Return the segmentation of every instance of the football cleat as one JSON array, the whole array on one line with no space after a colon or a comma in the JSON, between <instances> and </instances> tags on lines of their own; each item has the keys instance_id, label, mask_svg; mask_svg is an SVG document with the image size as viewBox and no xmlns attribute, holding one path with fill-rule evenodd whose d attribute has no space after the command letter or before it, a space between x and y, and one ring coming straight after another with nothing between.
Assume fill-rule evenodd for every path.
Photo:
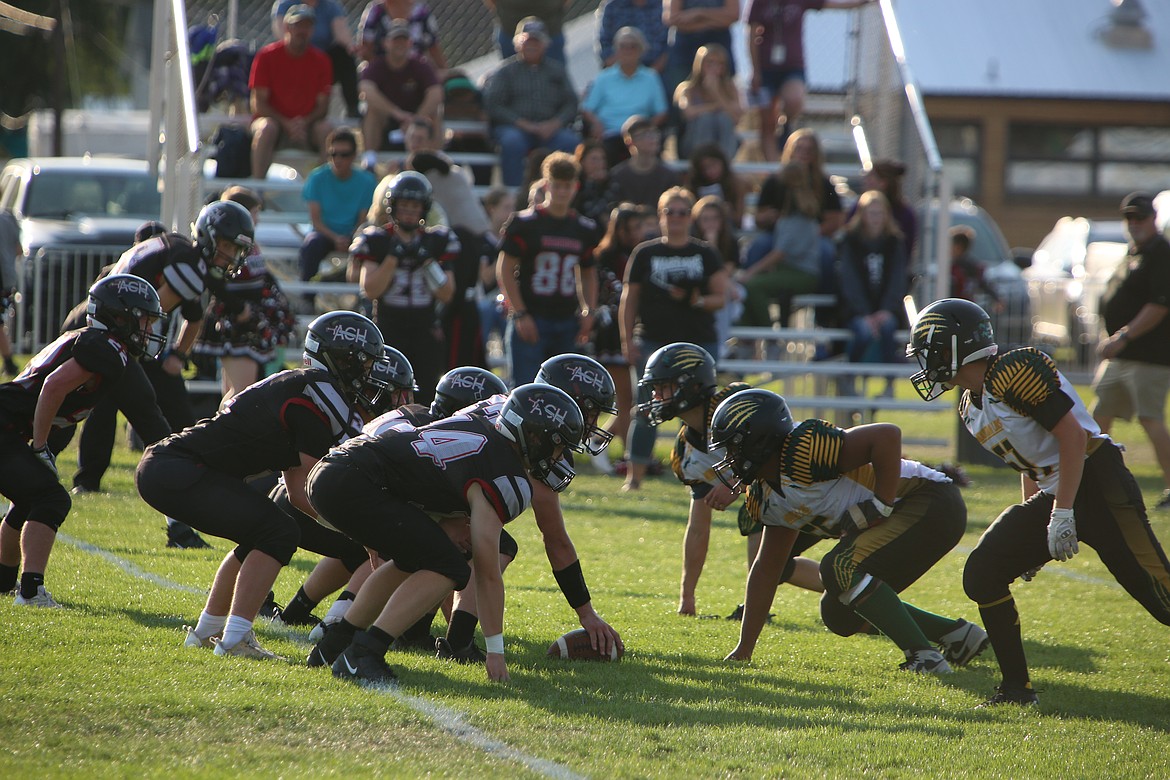
<instances>
[{"instance_id":1,"label":"football cleat","mask_svg":"<svg viewBox=\"0 0 1170 780\"><path fill-rule=\"evenodd\" d=\"M477 663L486 663L486 653L473 642L462 648L458 649L453 649L447 639L441 637L436 640L434 645L436 659L453 660L460 664Z\"/></svg>"},{"instance_id":2,"label":"football cleat","mask_svg":"<svg viewBox=\"0 0 1170 780\"><path fill-rule=\"evenodd\" d=\"M436 649L436 638L428 633L426 636L413 637L401 636L394 640L391 646L392 650L404 652L420 651L428 654Z\"/></svg>"},{"instance_id":3,"label":"football cleat","mask_svg":"<svg viewBox=\"0 0 1170 780\"><path fill-rule=\"evenodd\" d=\"M341 621L342 617L326 615L324 619L315 625L308 635L308 641L316 643L321 641L329 627Z\"/></svg>"},{"instance_id":4,"label":"football cleat","mask_svg":"<svg viewBox=\"0 0 1170 780\"><path fill-rule=\"evenodd\" d=\"M231 656L253 658L263 660L287 660L264 648L260 645L253 631L249 631L240 641L229 647L224 644L222 640L216 641L214 652L216 656Z\"/></svg>"},{"instance_id":5,"label":"football cleat","mask_svg":"<svg viewBox=\"0 0 1170 780\"><path fill-rule=\"evenodd\" d=\"M329 627L311 651L307 660L307 666L312 667L331 666L338 657L349 645L353 637L353 633L342 630L340 620L339 623Z\"/></svg>"},{"instance_id":6,"label":"football cleat","mask_svg":"<svg viewBox=\"0 0 1170 780\"><path fill-rule=\"evenodd\" d=\"M1025 707L1038 705L1038 697L1034 689L1030 688L1001 685L996 688L996 693L988 700L977 706L977 708L982 708L1008 704L1013 704Z\"/></svg>"},{"instance_id":7,"label":"football cleat","mask_svg":"<svg viewBox=\"0 0 1170 780\"><path fill-rule=\"evenodd\" d=\"M40 607L45 608L61 608L61 604L57 603L43 585L39 585L35 596L27 598L23 596L17 591L14 602L16 605Z\"/></svg>"},{"instance_id":8,"label":"football cleat","mask_svg":"<svg viewBox=\"0 0 1170 780\"><path fill-rule=\"evenodd\" d=\"M206 549L212 547L194 529L182 523L175 522L167 527L167 547L182 549Z\"/></svg>"},{"instance_id":9,"label":"football cleat","mask_svg":"<svg viewBox=\"0 0 1170 780\"><path fill-rule=\"evenodd\" d=\"M953 670L941 653L936 650L928 648L927 649L911 650L904 651L908 660L900 665L898 669L911 672L941 675L953 673Z\"/></svg>"},{"instance_id":10,"label":"football cleat","mask_svg":"<svg viewBox=\"0 0 1170 780\"><path fill-rule=\"evenodd\" d=\"M332 672L334 677L353 681L359 683L392 685L397 683L397 676L381 655L366 652L352 643L336 659L332 665Z\"/></svg>"},{"instance_id":11,"label":"football cleat","mask_svg":"<svg viewBox=\"0 0 1170 780\"><path fill-rule=\"evenodd\" d=\"M976 625L960 619L956 628L939 638L938 648L951 666L965 666L972 660L981 654L989 645L989 639L987 634L983 629Z\"/></svg>"},{"instance_id":12,"label":"football cleat","mask_svg":"<svg viewBox=\"0 0 1170 780\"><path fill-rule=\"evenodd\" d=\"M197 635L194 627L186 625L182 627L187 633L182 646L186 648L199 648L214 649L218 640L222 637L221 633L214 634L207 638L201 638Z\"/></svg>"},{"instance_id":13,"label":"football cleat","mask_svg":"<svg viewBox=\"0 0 1170 780\"><path fill-rule=\"evenodd\" d=\"M270 591L258 611L257 616L271 620L280 615L282 611L282 607L275 601L274 592Z\"/></svg>"},{"instance_id":14,"label":"football cleat","mask_svg":"<svg viewBox=\"0 0 1170 780\"><path fill-rule=\"evenodd\" d=\"M308 627L315 627L322 622L311 613L302 619L290 619L286 617L284 610L277 605L275 612L271 618L271 622L274 627L286 629L292 629Z\"/></svg>"}]
</instances>

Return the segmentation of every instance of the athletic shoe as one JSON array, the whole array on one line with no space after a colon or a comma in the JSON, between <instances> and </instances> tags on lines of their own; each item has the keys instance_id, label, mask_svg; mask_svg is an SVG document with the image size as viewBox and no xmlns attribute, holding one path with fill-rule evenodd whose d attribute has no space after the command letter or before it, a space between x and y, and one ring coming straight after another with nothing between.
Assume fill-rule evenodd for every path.
<instances>
[{"instance_id":1,"label":"athletic shoe","mask_svg":"<svg viewBox=\"0 0 1170 780\"><path fill-rule=\"evenodd\" d=\"M996 693L988 700L977 706L978 709L1006 704L1013 704L1025 707L1038 705L1038 697L1034 689L1001 685L996 688Z\"/></svg>"},{"instance_id":2,"label":"athletic shoe","mask_svg":"<svg viewBox=\"0 0 1170 780\"><path fill-rule=\"evenodd\" d=\"M57 603L43 585L39 585L35 596L28 598L23 597L17 590L14 603L18 605L48 608L61 608L61 604Z\"/></svg>"},{"instance_id":3,"label":"athletic shoe","mask_svg":"<svg viewBox=\"0 0 1170 780\"><path fill-rule=\"evenodd\" d=\"M420 651L428 654L434 651L436 647L436 638L429 633L425 636L413 637L401 636L394 640L391 646L392 650L405 652Z\"/></svg>"},{"instance_id":4,"label":"athletic shoe","mask_svg":"<svg viewBox=\"0 0 1170 780\"><path fill-rule=\"evenodd\" d=\"M183 627L187 633L183 643L183 647L188 648L199 648L214 649L217 641L222 637L221 633L214 634L210 637L206 638L201 638L197 635L194 627L185 625Z\"/></svg>"},{"instance_id":5,"label":"athletic shoe","mask_svg":"<svg viewBox=\"0 0 1170 780\"><path fill-rule=\"evenodd\" d=\"M1158 501L1154 506L1154 510L1165 510L1170 509L1170 489L1165 489L1161 495Z\"/></svg>"},{"instance_id":6,"label":"athletic shoe","mask_svg":"<svg viewBox=\"0 0 1170 780\"><path fill-rule=\"evenodd\" d=\"M984 651L989 645L989 639L987 634L983 629L976 625L960 619L958 626L940 638L938 644L938 648L943 654L947 662L953 666L965 666Z\"/></svg>"},{"instance_id":7,"label":"athletic shoe","mask_svg":"<svg viewBox=\"0 0 1170 780\"><path fill-rule=\"evenodd\" d=\"M743 621L744 609L744 604L739 604L733 611L733 612L724 617L726 620L739 621ZM774 616L774 613L769 613L766 618L765 622L770 624Z\"/></svg>"},{"instance_id":8,"label":"athletic shoe","mask_svg":"<svg viewBox=\"0 0 1170 780\"><path fill-rule=\"evenodd\" d=\"M308 636L308 641L316 643L321 641L329 627L341 621L341 617L332 616L327 615L325 619L316 624L310 632Z\"/></svg>"},{"instance_id":9,"label":"athletic shoe","mask_svg":"<svg viewBox=\"0 0 1170 780\"><path fill-rule=\"evenodd\" d=\"M898 667L902 670L917 673L924 673L940 675L953 673L953 670L941 653L936 650L927 648L918 650L905 650L907 660Z\"/></svg>"},{"instance_id":10,"label":"athletic shoe","mask_svg":"<svg viewBox=\"0 0 1170 780\"><path fill-rule=\"evenodd\" d=\"M307 666L312 667L330 666L349 645L352 639L352 634L348 635L336 626L331 626L310 652L307 661Z\"/></svg>"},{"instance_id":11,"label":"athletic shoe","mask_svg":"<svg viewBox=\"0 0 1170 780\"><path fill-rule=\"evenodd\" d=\"M254 658L262 660L287 660L264 648L259 644L254 631L249 631L240 641L230 647L225 646L222 639L216 641L214 652L216 656L230 656Z\"/></svg>"},{"instance_id":12,"label":"athletic shoe","mask_svg":"<svg viewBox=\"0 0 1170 780\"><path fill-rule=\"evenodd\" d=\"M274 592L270 591L258 611L258 617L266 618L270 620L281 614L283 608L275 601Z\"/></svg>"},{"instance_id":13,"label":"athletic shoe","mask_svg":"<svg viewBox=\"0 0 1170 780\"><path fill-rule=\"evenodd\" d=\"M605 475L613 475L615 471L613 465L610 461L607 452L603 451L595 455L590 455L590 460L593 467L598 473Z\"/></svg>"},{"instance_id":14,"label":"athletic shoe","mask_svg":"<svg viewBox=\"0 0 1170 780\"><path fill-rule=\"evenodd\" d=\"M182 523L175 523L167 527L167 547L182 549L206 549L212 547L195 530Z\"/></svg>"},{"instance_id":15,"label":"athletic shoe","mask_svg":"<svg viewBox=\"0 0 1170 780\"><path fill-rule=\"evenodd\" d=\"M434 645L436 659L453 660L460 664L477 663L485 663L487 654L472 641L467 646L457 650L452 647L446 638L441 637L436 639Z\"/></svg>"},{"instance_id":16,"label":"athletic shoe","mask_svg":"<svg viewBox=\"0 0 1170 780\"><path fill-rule=\"evenodd\" d=\"M309 627L315 627L322 622L312 614L302 619L296 620L291 620L286 617L283 609L276 605L275 614L272 615L271 621L274 626L280 628L291 629Z\"/></svg>"},{"instance_id":17,"label":"athletic shoe","mask_svg":"<svg viewBox=\"0 0 1170 780\"><path fill-rule=\"evenodd\" d=\"M92 488L88 486L78 484L73 486L70 491L72 495L77 496L92 494L97 494L101 493L100 489Z\"/></svg>"},{"instance_id":18,"label":"athletic shoe","mask_svg":"<svg viewBox=\"0 0 1170 780\"><path fill-rule=\"evenodd\" d=\"M360 683L393 685L397 683L397 676L382 656L364 652L359 648L351 644L337 658L332 665L333 677L349 680Z\"/></svg>"}]
</instances>

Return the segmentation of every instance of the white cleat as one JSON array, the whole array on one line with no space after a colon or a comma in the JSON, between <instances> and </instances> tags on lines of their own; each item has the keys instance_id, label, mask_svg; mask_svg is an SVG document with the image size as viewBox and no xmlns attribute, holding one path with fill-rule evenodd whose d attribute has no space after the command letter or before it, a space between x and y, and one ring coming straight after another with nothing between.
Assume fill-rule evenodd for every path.
<instances>
[{"instance_id":1,"label":"white cleat","mask_svg":"<svg viewBox=\"0 0 1170 780\"><path fill-rule=\"evenodd\" d=\"M253 631L249 631L240 641L229 647L224 645L222 639L216 641L214 652L216 656L232 656L252 658L263 660L287 660L264 648L260 645Z\"/></svg>"},{"instance_id":2,"label":"white cleat","mask_svg":"<svg viewBox=\"0 0 1170 780\"><path fill-rule=\"evenodd\" d=\"M40 607L45 608L61 608L61 604L57 603L43 585L39 585L36 596L29 598L25 598L17 591L14 602L16 605Z\"/></svg>"}]
</instances>

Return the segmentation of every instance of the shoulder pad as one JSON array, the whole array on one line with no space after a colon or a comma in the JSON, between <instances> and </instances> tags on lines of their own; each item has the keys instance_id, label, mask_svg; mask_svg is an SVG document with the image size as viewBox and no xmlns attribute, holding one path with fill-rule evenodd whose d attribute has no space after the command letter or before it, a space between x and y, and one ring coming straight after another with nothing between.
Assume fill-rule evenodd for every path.
<instances>
[{"instance_id":1,"label":"shoulder pad","mask_svg":"<svg viewBox=\"0 0 1170 780\"><path fill-rule=\"evenodd\" d=\"M370 226L363 229L354 239L350 248L350 253L356 257L380 260L388 254L391 246L391 238L389 232L384 227Z\"/></svg>"},{"instance_id":2,"label":"shoulder pad","mask_svg":"<svg viewBox=\"0 0 1170 780\"><path fill-rule=\"evenodd\" d=\"M1024 347L1007 352L997 358L989 370L985 382L990 393L997 398L1008 400L1008 395L1014 401L1033 406L1039 405L1052 393L1059 389L1060 381L1055 363L1044 353L1032 347Z\"/></svg>"},{"instance_id":3,"label":"shoulder pad","mask_svg":"<svg viewBox=\"0 0 1170 780\"><path fill-rule=\"evenodd\" d=\"M840 474L838 464L845 433L842 429L825 421L812 419L800 423L787 437L781 450L780 472L797 483L807 485L837 478Z\"/></svg>"}]
</instances>

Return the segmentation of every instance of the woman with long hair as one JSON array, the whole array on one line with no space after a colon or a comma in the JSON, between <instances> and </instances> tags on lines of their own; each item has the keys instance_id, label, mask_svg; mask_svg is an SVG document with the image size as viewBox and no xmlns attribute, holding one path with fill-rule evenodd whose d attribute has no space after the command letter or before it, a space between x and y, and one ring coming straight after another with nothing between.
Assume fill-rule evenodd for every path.
<instances>
[{"instance_id":1,"label":"woman with long hair","mask_svg":"<svg viewBox=\"0 0 1170 780\"><path fill-rule=\"evenodd\" d=\"M674 103L685 121L685 128L680 144L680 154L688 158L694 149L701 144L714 143L720 147L728 159L733 158L739 145L736 127L745 110L743 99L732 78L728 51L721 45L712 43L698 48L689 77L678 85L673 96Z\"/></svg>"},{"instance_id":2,"label":"woman with long hair","mask_svg":"<svg viewBox=\"0 0 1170 780\"><path fill-rule=\"evenodd\" d=\"M617 186L610 178L608 160L604 145L600 140L590 138L580 143L575 151L574 156L581 168L580 185L571 206L580 214L594 220L600 228L604 229L609 218L612 205L618 199Z\"/></svg>"},{"instance_id":3,"label":"woman with long hair","mask_svg":"<svg viewBox=\"0 0 1170 780\"><path fill-rule=\"evenodd\" d=\"M718 358L725 356L731 327L741 316L746 293L742 285L732 280L739 268L739 245L727 203L714 195L707 195L698 200L693 209L694 224L691 235L709 243L719 254L729 275L725 307L716 312L715 321L719 352L713 354Z\"/></svg>"},{"instance_id":4,"label":"woman with long hair","mask_svg":"<svg viewBox=\"0 0 1170 780\"><path fill-rule=\"evenodd\" d=\"M735 229L738 230L742 225L744 210L745 187L742 181L732 168L731 160L717 144L701 144L690 153L688 170L684 175L683 186L700 198L707 196L715 196L726 205Z\"/></svg>"}]
</instances>

